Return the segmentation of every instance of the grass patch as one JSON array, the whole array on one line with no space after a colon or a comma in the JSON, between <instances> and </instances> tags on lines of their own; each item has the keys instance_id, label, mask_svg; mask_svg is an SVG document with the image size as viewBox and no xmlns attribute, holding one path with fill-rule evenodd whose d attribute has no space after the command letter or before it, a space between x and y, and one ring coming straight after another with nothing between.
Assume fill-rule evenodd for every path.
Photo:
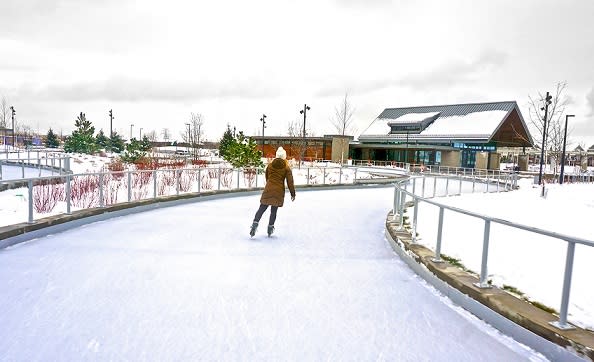
<instances>
[{"instance_id":1,"label":"grass patch","mask_svg":"<svg viewBox=\"0 0 594 362\"><path fill-rule=\"evenodd\" d=\"M558 312L553 308L547 306L539 302L535 301L527 300L529 299L525 298L526 301L536 307L546 312L553 314L558 314Z\"/></svg>"},{"instance_id":2,"label":"grass patch","mask_svg":"<svg viewBox=\"0 0 594 362\"><path fill-rule=\"evenodd\" d=\"M466 270L466 268L463 263L461 263L460 259L455 258L444 254L441 254L441 258L446 261L452 265L462 269L465 270Z\"/></svg>"},{"instance_id":3,"label":"grass patch","mask_svg":"<svg viewBox=\"0 0 594 362\"><path fill-rule=\"evenodd\" d=\"M520 296L524 296L524 293L515 287L508 285L505 284L502 286L503 290L504 290L516 295Z\"/></svg>"}]
</instances>

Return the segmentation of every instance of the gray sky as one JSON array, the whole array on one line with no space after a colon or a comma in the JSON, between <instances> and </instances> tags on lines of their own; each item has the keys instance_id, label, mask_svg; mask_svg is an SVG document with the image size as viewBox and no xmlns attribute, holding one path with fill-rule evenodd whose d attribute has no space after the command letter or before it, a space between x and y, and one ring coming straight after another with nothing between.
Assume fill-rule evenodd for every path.
<instances>
[{"instance_id":1,"label":"gray sky","mask_svg":"<svg viewBox=\"0 0 594 362\"><path fill-rule=\"evenodd\" d=\"M18 120L45 134L49 128L70 134L78 112L85 112L97 129L109 130L109 108L114 112L114 129L128 138L131 124L136 138L141 126L145 132L167 128L180 140L192 112L203 114L207 139L219 140L228 123L249 134L261 134L261 113L267 114L267 135L285 135L290 121L303 120L299 112L305 102L311 107L307 117L308 127L317 135L336 132L329 119L347 91L355 109L356 126L360 132L387 107L516 100L529 124L528 97L554 90L557 82L567 81L568 112L577 115L570 120L571 144L594 145L594 6L593 0L414 1L410 0L256 0L252 1L110 0L4 0L0 2L0 93L16 108Z\"/></svg>"}]
</instances>

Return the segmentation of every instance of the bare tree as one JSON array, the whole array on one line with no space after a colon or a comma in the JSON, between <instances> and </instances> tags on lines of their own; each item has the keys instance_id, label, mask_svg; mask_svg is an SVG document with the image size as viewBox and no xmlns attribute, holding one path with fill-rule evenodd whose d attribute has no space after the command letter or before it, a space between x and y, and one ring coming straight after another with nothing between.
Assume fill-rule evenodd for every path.
<instances>
[{"instance_id":1,"label":"bare tree","mask_svg":"<svg viewBox=\"0 0 594 362\"><path fill-rule=\"evenodd\" d=\"M150 130L152 131L146 132L145 131L144 136L146 136L149 140L153 142L157 141L157 132L154 130Z\"/></svg>"},{"instance_id":2,"label":"bare tree","mask_svg":"<svg viewBox=\"0 0 594 362\"><path fill-rule=\"evenodd\" d=\"M304 136L308 136L311 137L315 136L314 132L310 128L306 126L305 135L303 131L303 120L299 119L296 120L288 123L287 128L287 135L293 138L288 146L287 153L294 155L299 155L300 159L305 156L305 152L307 147L307 142Z\"/></svg>"},{"instance_id":3,"label":"bare tree","mask_svg":"<svg viewBox=\"0 0 594 362\"><path fill-rule=\"evenodd\" d=\"M10 123L11 119L11 112L10 107L7 100L5 96L2 96L2 98L0 102L0 128L7 128L10 124L10 129L12 126Z\"/></svg>"},{"instance_id":4,"label":"bare tree","mask_svg":"<svg viewBox=\"0 0 594 362\"><path fill-rule=\"evenodd\" d=\"M567 97L564 93L567 87L567 82L563 81L557 83L555 90L552 95L551 103L548 108L544 149L548 154L549 158L551 156L555 158L556 164L560 161L563 143L564 131L564 123L562 119L565 114L565 110L569 101ZM542 146L542 141L544 125L544 109L546 95L539 92L537 99L529 96L529 115L532 125L541 141L540 146ZM546 161L547 156L543 157Z\"/></svg>"},{"instance_id":5,"label":"bare tree","mask_svg":"<svg viewBox=\"0 0 594 362\"><path fill-rule=\"evenodd\" d=\"M348 93L345 93L344 99L342 101L340 105L335 107L335 114L330 120L337 130L339 135L345 135L346 133L354 131L351 126L354 120L353 118L353 114L355 110L348 100Z\"/></svg>"}]
</instances>

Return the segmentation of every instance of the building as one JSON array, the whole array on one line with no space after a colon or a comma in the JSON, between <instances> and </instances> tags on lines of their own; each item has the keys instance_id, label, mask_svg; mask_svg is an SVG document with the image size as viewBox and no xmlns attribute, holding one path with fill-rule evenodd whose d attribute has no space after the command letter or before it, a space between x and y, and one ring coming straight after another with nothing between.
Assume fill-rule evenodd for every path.
<instances>
[{"instance_id":1,"label":"building","mask_svg":"<svg viewBox=\"0 0 594 362\"><path fill-rule=\"evenodd\" d=\"M461 104L396 108L387 108L363 131L357 141L350 144L350 156L355 159L402 162L418 164L489 169L499 169L500 154L497 149L505 147L522 148L533 147L534 143L516 101L504 102ZM520 159L520 167L527 168L527 159Z\"/></svg>"},{"instance_id":2,"label":"building","mask_svg":"<svg viewBox=\"0 0 594 362\"><path fill-rule=\"evenodd\" d=\"M270 158L274 158L277 148L281 146L286 150L288 159L292 159L310 161L330 160L334 162L345 163L349 156L349 143L353 140L353 136L333 135L325 135L322 137L308 137L304 138L300 137L284 136L250 136L258 145L258 149L263 151L264 157Z\"/></svg>"}]
</instances>

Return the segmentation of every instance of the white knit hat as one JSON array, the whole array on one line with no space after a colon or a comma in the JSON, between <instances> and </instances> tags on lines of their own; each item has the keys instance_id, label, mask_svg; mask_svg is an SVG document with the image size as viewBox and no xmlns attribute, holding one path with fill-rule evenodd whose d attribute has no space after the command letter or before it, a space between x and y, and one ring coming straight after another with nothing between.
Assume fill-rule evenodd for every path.
<instances>
[{"instance_id":1,"label":"white knit hat","mask_svg":"<svg viewBox=\"0 0 594 362\"><path fill-rule=\"evenodd\" d=\"M283 148L282 146L278 148L276 152L276 156L277 158L286 159L286 152Z\"/></svg>"}]
</instances>

